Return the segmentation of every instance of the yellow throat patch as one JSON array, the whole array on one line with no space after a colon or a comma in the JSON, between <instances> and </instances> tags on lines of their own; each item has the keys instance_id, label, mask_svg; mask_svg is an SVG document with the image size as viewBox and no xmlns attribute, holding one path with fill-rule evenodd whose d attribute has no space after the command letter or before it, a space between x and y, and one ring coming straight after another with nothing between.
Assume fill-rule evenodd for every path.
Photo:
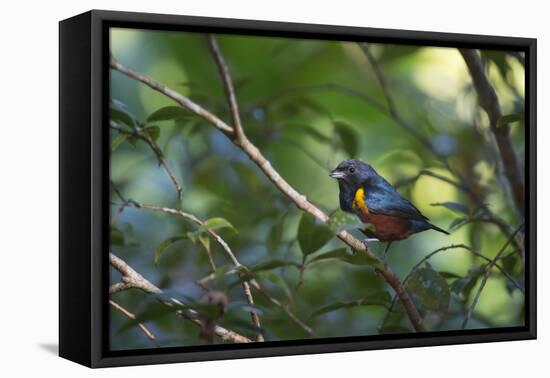
<instances>
[{"instance_id":1,"label":"yellow throat patch","mask_svg":"<svg viewBox=\"0 0 550 378\"><path fill-rule=\"evenodd\" d=\"M356 191L352 205L353 209L359 209L364 212L368 213L369 211L365 201L365 192L363 188L360 188Z\"/></svg>"}]
</instances>

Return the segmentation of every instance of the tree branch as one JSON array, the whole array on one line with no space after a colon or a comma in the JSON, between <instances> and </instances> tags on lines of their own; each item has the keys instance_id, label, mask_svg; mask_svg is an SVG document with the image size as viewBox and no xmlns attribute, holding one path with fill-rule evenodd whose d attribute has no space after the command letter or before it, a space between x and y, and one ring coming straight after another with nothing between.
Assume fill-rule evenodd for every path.
<instances>
[{"instance_id":1,"label":"tree branch","mask_svg":"<svg viewBox=\"0 0 550 378\"><path fill-rule=\"evenodd\" d=\"M138 208L147 209L153 211L166 213L172 215L183 217L188 219L200 226L204 225L204 222L194 215L190 213L175 209L140 203L131 199L130 202L131 206ZM238 260L229 246L219 234L213 230L207 228L206 232L215 239L229 257L235 267L240 272L239 268L244 267ZM249 304L254 306L254 302L249 283L243 280L242 285L244 294ZM250 311L252 323L258 328L261 328L261 325L258 314L254 311ZM263 341L263 336L258 334L257 339L259 341Z\"/></svg>"},{"instance_id":2,"label":"tree branch","mask_svg":"<svg viewBox=\"0 0 550 378\"><path fill-rule=\"evenodd\" d=\"M174 185L177 193L178 203L178 207L182 207L183 197L183 189L176 177L175 174L169 165L167 160L164 155L162 151L156 143L149 135L145 134L143 137L144 140L151 148L164 168L169 177Z\"/></svg>"},{"instance_id":3,"label":"tree branch","mask_svg":"<svg viewBox=\"0 0 550 378\"><path fill-rule=\"evenodd\" d=\"M478 100L480 105L488 115L490 123L490 128L495 138L496 142L502 161L505 175L511 187L511 190L517 207L523 214L525 207L525 193L523 176L521 172L520 164L515 152L510 136L509 124L498 125L498 121L503 115L496 91L491 84L486 76L481 58L476 50L468 49L459 49L465 61L471 77L473 84L478 96Z\"/></svg>"},{"instance_id":4,"label":"tree branch","mask_svg":"<svg viewBox=\"0 0 550 378\"><path fill-rule=\"evenodd\" d=\"M230 75L229 70L222 53L221 52L216 38L212 35L208 35L209 46L220 75L222 79L231 114L232 115L233 127L235 131L235 138L238 140L244 138L244 133L240 117L239 110L234 87Z\"/></svg>"},{"instance_id":5,"label":"tree branch","mask_svg":"<svg viewBox=\"0 0 550 378\"><path fill-rule=\"evenodd\" d=\"M384 75L374 56L371 52L367 43L360 43L359 46L365 55L374 72L382 90L388 106L387 111L392 118L403 128L411 134L421 143L435 155L440 159L444 160L445 165L448 166L448 163L444 157L434 149L429 139L419 132L417 131L415 127L402 118L397 109L396 105Z\"/></svg>"},{"instance_id":6,"label":"tree branch","mask_svg":"<svg viewBox=\"0 0 550 378\"><path fill-rule=\"evenodd\" d=\"M162 290L151 283L132 268L123 260L111 253L110 252L109 257L110 264L121 273L123 282L126 283L126 288L135 288L151 294L162 294ZM214 333L224 341L228 341L236 343L249 343L251 340L235 332L220 326L216 325L214 331ZM183 317L202 327L203 325L198 313L191 309L187 309L183 310L179 310L177 314ZM170 298L171 302L165 302L165 304L170 306L174 304L182 305L178 299Z\"/></svg>"},{"instance_id":7,"label":"tree branch","mask_svg":"<svg viewBox=\"0 0 550 378\"><path fill-rule=\"evenodd\" d=\"M136 317L136 316L116 302L110 299L109 302L113 307L129 318L135 321ZM137 324L138 326L146 336L148 338L152 341L155 341L155 335L141 322Z\"/></svg>"},{"instance_id":8,"label":"tree branch","mask_svg":"<svg viewBox=\"0 0 550 378\"><path fill-rule=\"evenodd\" d=\"M397 188L401 186L409 184L417 180L422 176L426 176L434 178L447 183L457 188L462 191L480 208L484 215L484 218L473 218L467 222L477 221L491 223L498 227L506 237L511 237L513 230L509 224L508 224L501 218L491 211L474 190L468 186L457 181L448 178L442 175L437 174L428 170L423 170L413 177L406 178L395 183L394 186ZM516 253L519 253L523 259L523 245L514 238L512 242L517 249ZM454 173L451 169L450 173Z\"/></svg>"},{"instance_id":9,"label":"tree branch","mask_svg":"<svg viewBox=\"0 0 550 378\"><path fill-rule=\"evenodd\" d=\"M181 185L177 179L175 174L169 165L167 160L162 151L155 141L145 132L140 132L141 129L133 128L135 129L131 131L114 125L109 126L116 130L120 133L128 135L142 140L149 145L149 146L162 166L163 166L166 172L173 184L175 188L177 193L178 203L178 207L182 207L183 195L183 189ZM124 205L119 209L119 213L124 209Z\"/></svg>"},{"instance_id":10,"label":"tree branch","mask_svg":"<svg viewBox=\"0 0 550 378\"><path fill-rule=\"evenodd\" d=\"M388 109L381 109L396 121L396 123L410 133L439 159L450 172L464 182L468 181L454 169L449 163L446 157L438 153L428 139L420 133L400 115L384 75L377 61L370 51L368 44L362 43L359 45L373 69L388 104ZM430 176L449 183L464 191L477 206L479 206L490 221L497 225L508 238L513 231L509 225L490 210L479 195L469 186L461 183L444 178L444 176L438 175L428 171L422 171L416 178L422 175ZM355 92L349 93L371 103L373 102L369 97ZM523 247L514 240L514 243L518 248L523 257ZM374 104L379 108L380 104Z\"/></svg>"},{"instance_id":11,"label":"tree branch","mask_svg":"<svg viewBox=\"0 0 550 378\"><path fill-rule=\"evenodd\" d=\"M111 56L110 63L110 67L142 83L172 99L188 110L201 117L218 129L227 135L232 135L234 131L232 127L228 125L210 112L205 109L187 97L163 85L148 77L130 69L122 65Z\"/></svg>"},{"instance_id":12,"label":"tree branch","mask_svg":"<svg viewBox=\"0 0 550 378\"><path fill-rule=\"evenodd\" d=\"M481 294L489 278L492 267L496 265L499 258L504 252L508 246L512 243L513 237L523 229L524 223L523 221L514 232L511 238L508 239L495 256L487 265L480 286L477 291L473 301L469 308L466 316L462 324L461 328L465 329L470 319L477 304Z\"/></svg>"},{"instance_id":13,"label":"tree branch","mask_svg":"<svg viewBox=\"0 0 550 378\"><path fill-rule=\"evenodd\" d=\"M231 138L234 144L241 148L247 155L261 170L276 187L293 202L300 209L311 214L324 223L329 222L329 216L312 203L308 201L306 197L295 190L272 166L257 147L249 141L244 132L239 138L234 138L233 128L229 126L218 118L184 96L146 76L136 72L111 59L111 68L117 70L131 78L139 81L174 100L184 107L207 120L215 127ZM370 251L366 244L352 236L349 232L342 230L335 234L340 239L356 251L366 253L384 267L379 269L382 276L395 291L402 302L408 316L416 331L420 332L425 330L419 314L410 297L395 274L388 266L384 266L383 261Z\"/></svg>"},{"instance_id":14,"label":"tree branch","mask_svg":"<svg viewBox=\"0 0 550 378\"><path fill-rule=\"evenodd\" d=\"M525 295L524 289L503 267L495 262L501 257L497 257L493 260L478 252L473 250L472 248L464 244L454 244L439 248L431 252L414 265L402 281L403 285L406 285L413 273L424 263L438 253L455 249L463 249L480 258L488 262L486 270L490 272L493 267L497 268L520 292ZM394 296L391 304L389 307L383 322L387 320L393 309L397 301L397 296Z\"/></svg>"}]
</instances>

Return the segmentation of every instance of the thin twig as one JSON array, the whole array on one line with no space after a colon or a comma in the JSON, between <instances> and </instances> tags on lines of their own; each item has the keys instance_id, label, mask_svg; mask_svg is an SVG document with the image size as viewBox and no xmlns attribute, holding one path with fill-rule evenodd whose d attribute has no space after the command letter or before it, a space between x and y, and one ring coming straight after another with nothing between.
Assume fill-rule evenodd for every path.
<instances>
[{"instance_id":1,"label":"thin twig","mask_svg":"<svg viewBox=\"0 0 550 378\"><path fill-rule=\"evenodd\" d=\"M436 254L451 249L464 249L466 250L475 256L480 258L490 263L493 261L486 256L474 250L470 247L466 245L462 244L457 244L439 248L430 253L423 258L416 264L413 267L407 276L404 278L403 282L404 286L408 280L413 272L417 270L421 265ZM498 269L514 286L524 294L524 289L503 267L499 265L495 262L492 266Z\"/></svg>"},{"instance_id":2,"label":"thin twig","mask_svg":"<svg viewBox=\"0 0 550 378\"><path fill-rule=\"evenodd\" d=\"M384 75L375 57L370 51L368 44L363 43L359 44L373 70L381 86L388 105L387 113L402 127L411 134L440 160L443 164L450 172L461 180L467 183L467 180L458 173L449 163L446 157L437 152L431 142L425 136L418 132L414 126L410 124L400 115ZM425 174L447 182L457 187L465 192L482 210L485 214L487 218L492 219L506 236L510 237L512 231L509 225L492 212L474 190L467 185L445 179L444 176L426 172ZM521 246L515 240L514 243L522 252L523 250Z\"/></svg>"},{"instance_id":3,"label":"thin twig","mask_svg":"<svg viewBox=\"0 0 550 378\"><path fill-rule=\"evenodd\" d=\"M473 202L477 205L484 215L484 218L479 218L471 219L467 222L477 221L491 223L496 225L506 237L510 237L513 231L510 226L501 218L491 211L487 205L482 200L470 187L459 182L428 170L422 170L417 175L397 181L394 186L398 187L412 183L421 177L424 176L432 177L456 187L470 197ZM523 250L522 243L514 239L513 243L517 250L516 252L523 256ZM450 173L454 173L451 169Z\"/></svg>"},{"instance_id":4,"label":"thin twig","mask_svg":"<svg viewBox=\"0 0 550 378\"><path fill-rule=\"evenodd\" d=\"M276 306L282 309L285 314L300 327L311 337L315 337L315 332L311 327L307 325L290 310L288 306L282 303L274 297L267 291L254 279L250 280L252 287L259 291L261 293L272 303Z\"/></svg>"},{"instance_id":5,"label":"thin twig","mask_svg":"<svg viewBox=\"0 0 550 378\"><path fill-rule=\"evenodd\" d=\"M135 321L136 317L136 316L116 302L111 299L110 298L109 302L113 307L129 318ZM155 336L144 324L140 322L137 325L142 331L151 341L155 341L156 337Z\"/></svg>"},{"instance_id":6,"label":"thin twig","mask_svg":"<svg viewBox=\"0 0 550 378\"><path fill-rule=\"evenodd\" d=\"M394 120L419 141L429 150L435 154L439 158L445 160L445 164L448 165L446 159L439 153L435 151L429 139L419 132L417 130L414 126L402 118L396 107L395 102L383 73L375 57L371 52L367 43L359 43L359 47L361 48L372 68L383 92L385 98L388 106L387 110L389 114Z\"/></svg>"},{"instance_id":7,"label":"thin twig","mask_svg":"<svg viewBox=\"0 0 550 378\"><path fill-rule=\"evenodd\" d=\"M155 155L157 159L163 167L173 184L176 190L178 201L178 207L182 207L183 195L183 189L162 151L155 141L145 132L140 132L141 129L136 129L131 131L114 125L110 125L111 128L116 130L120 133L128 135L143 140L151 149Z\"/></svg>"},{"instance_id":8,"label":"thin twig","mask_svg":"<svg viewBox=\"0 0 550 378\"><path fill-rule=\"evenodd\" d=\"M363 91L337 84L330 83L312 85L288 88L282 91L264 99L255 104L254 107L261 106L265 106L271 102L275 101L284 96L302 92L329 91L340 93L344 95L356 98L364 102L368 105L376 109L391 119L415 137L422 144L437 157L452 174L461 178L459 174L449 165L446 159L442 157L434 150L433 146L428 140L415 130L415 128L400 116L396 108L391 112L388 107L378 101ZM495 223L508 238L512 231L509 225L490 210L479 196L468 186L446 178L430 171L426 171L420 175L425 175L440 179L458 187L466 193L485 213L489 222ZM402 186L419 178L419 175L402 180L395 185ZM515 240L514 242L518 248L518 253L523 254L523 248Z\"/></svg>"},{"instance_id":9,"label":"thin twig","mask_svg":"<svg viewBox=\"0 0 550 378\"><path fill-rule=\"evenodd\" d=\"M453 249L463 249L469 252L475 256L480 258L490 263L493 261L486 256L474 250L470 247L464 244L455 244L439 248L431 252L424 257L417 263L413 266L409 272L402 281L404 286L405 286L412 275L420 266L435 255L441 252ZM495 262L489 270L493 267L497 268L521 293L525 295L524 288L501 266ZM384 322L385 322L393 310L397 301L398 297L394 296L391 304L388 309Z\"/></svg>"},{"instance_id":10,"label":"thin twig","mask_svg":"<svg viewBox=\"0 0 550 378\"><path fill-rule=\"evenodd\" d=\"M118 292L123 291L134 287L132 285L125 282L117 282L119 283L112 284L109 289L109 294L114 294Z\"/></svg>"},{"instance_id":11,"label":"thin twig","mask_svg":"<svg viewBox=\"0 0 550 378\"><path fill-rule=\"evenodd\" d=\"M186 218L201 226L205 223L193 214L181 210L145 204L132 200L131 201L131 206L138 208L147 209L152 211L161 212L172 215ZM244 267L238 260L229 246L219 234L213 230L207 228L206 232L216 240L216 241L222 248L229 257L235 267L239 272L241 267ZM242 282L243 291L248 303L253 306L254 302L249 283L246 281ZM256 327L260 328L260 323L258 315L255 311L250 311L251 319ZM263 336L258 336L258 341L263 341Z\"/></svg>"},{"instance_id":12,"label":"thin twig","mask_svg":"<svg viewBox=\"0 0 550 378\"><path fill-rule=\"evenodd\" d=\"M110 252L109 257L110 264L121 273L123 282L127 284L126 288L135 288L151 294L162 294L162 290L151 283L132 268L123 260L111 253ZM216 335L224 341L229 341L237 343L249 343L251 340L235 332L220 326L216 325L214 331ZM191 309L185 309L183 310L178 310L178 314L190 320L194 323L202 327L203 323L200 319L199 314L195 311ZM170 298L171 302L165 302L168 306L175 304L181 305L181 303L178 299Z\"/></svg>"},{"instance_id":13,"label":"thin twig","mask_svg":"<svg viewBox=\"0 0 550 378\"><path fill-rule=\"evenodd\" d=\"M186 97L146 76L136 72L111 59L111 68L116 70L142 83L174 100L194 113L202 117L233 140L261 170L275 186L293 202L300 209L311 214L324 223L329 222L329 216L312 203L308 201L306 197L294 189L273 167L257 147L248 140L244 134L237 142L233 137L233 128ZM416 331L420 332L425 330L419 314L410 297L395 274L387 265L380 269L380 273L400 298L407 314ZM349 232L342 230L337 232L336 236L351 247L355 251L368 254L373 259L383 266L383 262L368 248L366 244L352 236Z\"/></svg>"},{"instance_id":14,"label":"thin twig","mask_svg":"<svg viewBox=\"0 0 550 378\"><path fill-rule=\"evenodd\" d=\"M213 35L208 35L209 46L220 75L222 79L232 118L235 137L237 140L244 137L244 133L240 117L239 110L234 87L231 78L228 67L226 63L223 55L220 50L217 40Z\"/></svg>"},{"instance_id":15,"label":"thin twig","mask_svg":"<svg viewBox=\"0 0 550 378\"><path fill-rule=\"evenodd\" d=\"M512 238L508 238L508 239L495 256L487 265L485 272L480 285L472 302L468 310L465 318L462 324L461 329L465 329L468 323L477 304L481 294L489 278L492 267L496 265L499 258L504 252L511 243L513 237L523 229L524 223L523 221L513 233Z\"/></svg>"},{"instance_id":16,"label":"thin twig","mask_svg":"<svg viewBox=\"0 0 550 378\"><path fill-rule=\"evenodd\" d=\"M111 68L120 72L129 77L141 82L154 90L162 93L193 113L201 117L225 134L229 135L233 134L233 128L205 109L187 97L167 87L148 77L130 69L124 66L111 57L110 64Z\"/></svg>"},{"instance_id":17,"label":"thin twig","mask_svg":"<svg viewBox=\"0 0 550 378\"><path fill-rule=\"evenodd\" d=\"M259 292L269 301L273 304L281 309L287 316L307 333L311 337L315 336L314 330L303 321L290 310L289 306L282 303L271 295L268 291L263 288L255 278L250 278L249 281L252 287ZM197 285L202 288L205 288L207 283L215 279L215 274L212 273L207 275L196 281ZM248 271L247 274L251 274Z\"/></svg>"},{"instance_id":18,"label":"thin twig","mask_svg":"<svg viewBox=\"0 0 550 378\"><path fill-rule=\"evenodd\" d=\"M175 174L168 163L168 162L161 149L151 137L145 133L142 138L149 145L164 168L166 172L171 180L175 188L177 193L178 203L178 207L182 207L183 197L183 190L182 186L177 179Z\"/></svg>"}]
</instances>

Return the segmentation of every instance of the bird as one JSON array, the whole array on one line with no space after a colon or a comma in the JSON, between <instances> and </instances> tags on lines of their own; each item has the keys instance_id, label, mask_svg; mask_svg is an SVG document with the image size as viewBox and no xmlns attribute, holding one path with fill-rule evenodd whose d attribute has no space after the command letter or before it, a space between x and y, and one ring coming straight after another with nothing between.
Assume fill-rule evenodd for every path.
<instances>
[{"instance_id":1,"label":"bird","mask_svg":"<svg viewBox=\"0 0 550 378\"><path fill-rule=\"evenodd\" d=\"M366 228L361 230L367 237L366 241L374 241L387 242L383 257L384 262L392 242L406 239L413 234L429 230L434 230L449 235L447 231L429 222L428 218L421 213L412 203L401 195L385 178L378 174L372 166L360 160L344 160L328 175L337 180L339 187L339 203L342 211L354 214L364 223L372 225L373 229Z\"/></svg>"}]
</instances>

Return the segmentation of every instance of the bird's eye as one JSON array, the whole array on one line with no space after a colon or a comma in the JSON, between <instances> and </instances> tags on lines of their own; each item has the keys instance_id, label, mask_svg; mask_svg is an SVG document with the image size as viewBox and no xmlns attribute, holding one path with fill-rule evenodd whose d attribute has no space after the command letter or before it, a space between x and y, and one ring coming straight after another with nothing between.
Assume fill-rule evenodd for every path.
<instances>
[{"instance_id":1,"label":"bird's eye","mask_svg":"<svg viewBox=\"0 0 550 378\"><path fill-rule=\"evenodd\" d=\"M350 166L349 171L350 173L354 173L355 172L355 168L351 167Z\"/></svg>"}]
</instances>

